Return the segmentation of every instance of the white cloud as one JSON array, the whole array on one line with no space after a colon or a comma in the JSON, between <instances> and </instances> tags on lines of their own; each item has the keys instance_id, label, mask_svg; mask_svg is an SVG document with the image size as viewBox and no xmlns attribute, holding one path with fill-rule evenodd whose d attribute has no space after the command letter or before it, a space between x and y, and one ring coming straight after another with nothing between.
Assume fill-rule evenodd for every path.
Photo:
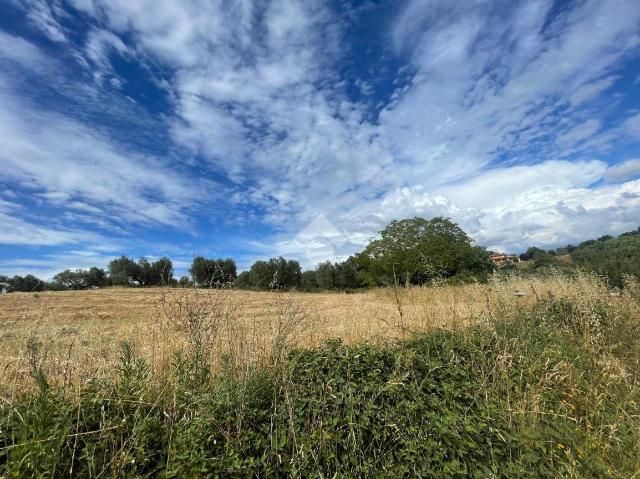
<instances>
[{"instance_id":1,"label":"white cloud","mask_svg":"<svg viewBox=\"0 0 640 479\"><path fill-rule=\"evenodd\" d=\"M343 216L330 216L329 220L347 240L345 247L333 255L328 252L326 258L343 258L360 250L381 229L392 220L415 216L431 217L438 216L449 217L460 224L478 243L494 249L520 253L529 246L555 247L607 234L617 234L636 228L640 214L640 180L613 185L589 186L610 172L604 162L593 160L586 162L551 161L536 165L489 170L457 185L444 188L442 193L433 195L420 186L399 188L384 195L381 199L364 203ZM304 258L305 252L301 241L298 249L288 241L283 241L297 256ZM324 250L315 248L316 260ZM281 244L271 251L282 251Z\"/></svg>"},{"instance_id":2,"label":"white cloud","mask_svg":"<svg viewBox=\"0 0 640 479\"><path fill-rule=\"evenodd\" d=\"M592 160L590 161L551 161L525 166L515 166L504 168L497 168L485 170L477 176L466 179L456 184L445 185L437 189L440 194L448 196L454 202L464 207L485 208L490 208L494 205L509 202L512 198L520 193L534 189L550 187L559 188L585 188L594 183L602 177L607 167L605 162Z\"/></svg>"},{"instance_id":3,"label":"white cloud","mask_svg":"<svg viewBox=\"0 0 640 479\"><path fill-rule=\"evenodd\" d=\"M628 2L609 3L593 2L557 18L543 33L543 27L552 2L529 2L523 7L513 2L506 8L501 20L495 17L491 3L420 2L415 0L399 18L394 31L395 44L409 54L417 73L411 87L382 114L382 122L391 139L391 147L396 155L418 164L418 177L440 182L476 171L493 160L497 152L510 151L514 154L537 143L545 135L553 135L571 113L571 95L616 67L625 56L635 51L638 39L637 28L640 12ZM587 118L557 149L543 152L548 156L559 156L596 131L599 118Z\"/></svg>"},{"instance_id":4,"label":"white cloud","mask_svg":"<svg viewBox=\"0 0 640 479\"><path fill-rule=\"evenodd\" d=\"M577 125L568 131L558 137L558 142L562 144L567 144L569 145L579 143L592 137L601 129L601 123L596 119L590 119L585 122Z\"/></svg>"},{"instance_id":5,"label":"white cloud","mask_svg":"<svg viewBox=\"0 0 640 479\"><path fill-rule=\"evenodd\" d=\"M370 210L369 234L365 241L391 220L416 215L427 217L446 216L457 222L480 244L496 249L519 253L529 246L555 247L607 234L618 234L636 228L640 214L640 179L620 184L588 188L589 176L579 178L571 185L565 180L543 182L539 185L532 181L528 187L522 187L525 181L543 173L536 167L532 167L530 172L519 169L506 169L500 172L488 172L485 176L471 180L468 190L478 192L477 185L494 185L497 190L511 181L520 186L509 191L491 205L475 205L471 199L466 202L466 206L458 204L443 196L432 196L420 188L402 188L385 195L378 210ZM547 171L555 170L559 174L571 172L571 164L546 164ZM335 221L334 223L349 225L346 234L360 229L352 223ZM368 216L361 211L357 218ZM495 182L499 174L503 179ZM459 191L466 191L463 184ZM595 163L594 169L601 168Z\"/></svg>"},{"instance_id":6,"label":"white cloud","mask_svg":"<svg viewBox=\"0 0 640 479\"><path fill-rule=\"evenodd\" d=\"M74 198L84 199L107 209L103 211L116 219L124 219L128 221L179 225L185 223L181 211L196 199L194 188L155 159L138 154L125 153L103 136L81 124L54 114L16 108L0 94L0 178L14 182L19 182L32 188L45 190L47 199L50 203L63 206Z\"/></svg>"},{"instance_id":7,"label":"white cloud","mask_svg":"<svg viewBox=\"0 0 640 479\"><path fill-rule=\"evenodd\" d=\"M609 87L616 77L607 73L636 46L638 12L625 2L608 7L597 3L581 6L557 18L542 32L552 2L532 2L508 5L503 16L495 17L492 5L410 1L392 28L393 43L400 54L408 54L416 74L411 83L381 115L379 127L364 120L364 106L351 102L330 78L341 55L336 19L324 5L310 1L278 0L261 7L249 2L236 2L232 7L215 2L126 2L119 0L87 8L116 31L132 33L144 51L177 69L170 87L174 96L177 116L171 125L174 140L209 159L233 180L255 182L252 197L269 208L274 224L293 213L308 218L310 206L327 197L327 185L332 185L331 203L343 203L346 190L357 198L406 184L432 189L483 170L500 151L517 151L562 126L554 107L572 108ZM562 156L599 131L600 119L590 118L566 126L554 156Z\"/></svg>"},{"instance_id":8,"label":"white cloud","mask_svg":"<svg viewBox=\"0 0 640 479\"><path fill-rule=\"evenodd\" d=\"M486 212L481 221L482 226L475 236L482 244L511 251L521 251L528 246L535 245L545 247L559 246L606 234L617 234L634 229L640 216L640 181L635 181L616 186L601 187L596 189L578 188L567 189L552 187L531 190L516 196L508 203L496 207Z\"/></svg>"},{"instance_id":9,"label":"white cloud","mask_svg":"<svg viewBox=\"0 0 640 479\"><path fill-rule=\"evenodd\" d=\"M38 67L46 62L46 58L38 48L23 38L14 36L6 33L0 29L0 59L5 60L9 60L15 62L19 62L32 68Z\"/></svg>"},{"instance_id":10,"label":"white cloud","mask_svg":"<svg viewBox=\"0 0 640 479\"><path fill-rule=\"evenodd\" d=\"M218 25L210 43L197 39L198 23L184 42L175 43L173 58L189 44L191 54L200 58L195 67L189 60L174 84L182 124L174 130L177 140L188 141L236 179L252 179L256 185L250 198L266 206L271 223L296 225L322 211L334 222L348 216L366 238L380 225L379 217L419 214L449 214L478 222L482 214L505 216L498 208L521 192L584 189L602 177L607 166L601 161L559 162L548 161L535 165L503 167L486 170L500 151L516 153L561 130L556 146L545 144L540 160L565 156L586 142L594 143L603 128L600 118L571 119L571 111L611 86L617 77L609 74L637 45L639 12L626 2L609 6L592 2L558 17L542 32L552 2L533 2L508 8L503 21L497 21L489 4L460 4L414 1L399 18L392 33L397 50L409 54L416 72L412 81L381 114L379 126L366 123L360 105L349 102L339 90L316 88L321 68L340 58L329 48L317 50L318 32L327 28L327 12L310 21L310 3L280 2L269 13L279 20L268 24L269 42L239 52L227 39L252 37L251 22L241 16L238 31ZM134 15L127 18L140 34L149 37L147 22ZM405 201L406 191L422 193L420 202ZM246 64L230 60L240 53L256 59ZM296 14L279 19L278 14L288 9ZM204 50L212 56L203 62L198 52ZM265 131L256 138L252 136L255 127ZM370 197L388 191L381 201ZM281 42L284 30L291 45ZM281 72L273 79L265 71ZM528 218L535 224L536 214Z\"/></svg>"},{"instance_id":11,"label":"white cloud","mask_svg":"<svg viewBox=\"0 0 640 479\"><path fill-rule=\"evenodd\" d=\"M324 215L320 214L315 218L292 238L278 241L268 249L278 256L293 257L300 259L303 267L308 268L313 268L319 263L328 259L337 260L344 260L351 252L348 238L331 223Z\"/></svg>"},{"instance_id":12,"label":"white cloud","mask_svg":"<svg viewBox=\"0 0 640 479\"><path fill-rule=\"evenodd\" d=\"M625 120L623 124L623 127L628 134L635 136L640 136L640 113L636 113Z\"/></svg>"},{"instance_id":13,"label":"white cloud","mask_svg":"<svg viewBox=\"0 0 640 479\"><path fill-rule=\"evenodd\" d=\"M21 0L22 7L26 10L28 18L36 28L37 28L53 42L64 43L67 41L66 35L63 28L57 18L63 14L63 11L59 1L46 2L37 0Z\"/></svg>"},{"instance_id":14,"label":"white cloud","mask_svg":"<svg viewBox=\"0 0 640 479\"><path fill-rule=\"evenodd\" d=\"M570 96L569 100L573 106L577 106L594 98L613 85L618 78L617 76L610 76L605 78L583 85L576 89Z\"/></svg>"},{"instance_id":15,"label":"white cloud","mask_svg":"<svg viewBox=\"0 0 640 479\"><path fill-rule=\"evenodd\" d=\"M86 269L93 267L107 268L109 262L114 256L106 256L97 252L87 251L64 251L60 253L46 255L39 259L27 258L0 259L0 270L4 276L24 275L31 274L43 280L49 281L58 273L66 269Z\"/></svg>"},{"instance_id":16,"label":"white cloud","mask_svg":"<svg viewBox=\"0 0 640 479\"><path fill-rule=\"evenodd\" d=\"M617 182L626 181L635 177L640 176L640 159L631 159L612 166L608 168L605 174L605 179L612 182Z\"/></svg>"},{"instance_id":17,"label":"white cloud","mask_svg":"<svg viewBox=\"0 0 640 479\"><path fill-rule=\"evenodd\" d=\"M336 255L362 244L391 218L416 215L446 215L460 221L480 241L510 249L536 242L542 245L581 235L615 232L631 223L630 215L637 211L637 182L594 187L600 179L623 181L633 177L634 164L611 168L595 158L618 140L640 135L640 115L635 112L620 125L611 127L605 112L584 109L615 85L622 62L638 52L640 12L632 2L585 2L569 6L551 18L554 1L493 3L408 0L392 24L388 38L395 60L407 62L392 98L376 118L368 103L351 100L339 69L344 64L343 23L325 2L301 0L250 1L74 0L72 5L91 16L98 27L90 31L80 58L102 79L121 85L110 64L113 54L153 64L170 73L160 83L173 107L164 120L173 144L188 151L204 177L213 171L234 183L233 203L259 207L262 219L281 229L277 249L296 254L289 237L322 212L349 240ZM205 189L159 159L131 151L84 123L13 101L11 90L0 96L0 156L6 178L35 186L50 204L63 204L76 213L95 214L95 207L128 221L174 224L203 209L191 203L204 195L211 205L215 188ZM42 65L41 52L23 40L0 35L0 54L13 61ZM366 94L372 90L366 78L352 78L353 84ZM595 215L592 223L584 221L587 214ZM11 53L13 44L24 53Z\"/></svg>"},{"instance_id":18,"label":"white cloud","mask_svg":"<svg viewBox=\"0 0 640 479\"><path fill-rule=\"evenodd\" d=\"M100 84L107 78L113 86L120 87L122 82L116 75L111 65L110 58L111 53L114 52L125 58L130 57L134 54L125 44L120 37L107 30L101 29L93 29L88 33L84 51L84 56L76 55L79 60L84 63L86 68L91 71L96 82ZM87 61L91 62L90 66Z\"/></svg>"},{"instance_id":19,"label":"white cloud","mask_svg":"<svg viewBox=\"0 0 640 479\"><path fill-rule=\"evenodd\" d=\"M3 226L0 229L0 244L27 245L31 245L48 246L91 241L96 241L98 238L95 234L83 231L75 230L68 230L39 225L27 221L19 216L23 213L20 206L0 200L0 224Z\"/></svg>"},{"instance_id":20,"label":"white cloud","mask_svg":"<svg viewBox=\"0 0 640 479\"><path fill-rule=\"evenodd\" d=\"M201 190L206 182L186 177L157 157L125 149L105 133L82 122L60 114L40 109L17 90L12 79L0 76L0 179L19 184L33 191L52 205L82 210L118 222L174 225L187 227L190 219L184 214L191 209L202 195ZM4 34L0 36L0 55L14 45L27 54L24 58L9 58L44 76L55 75L56 63L50 65L46 57L36 47L22 39Z\"/></svg>"}]
</instances>

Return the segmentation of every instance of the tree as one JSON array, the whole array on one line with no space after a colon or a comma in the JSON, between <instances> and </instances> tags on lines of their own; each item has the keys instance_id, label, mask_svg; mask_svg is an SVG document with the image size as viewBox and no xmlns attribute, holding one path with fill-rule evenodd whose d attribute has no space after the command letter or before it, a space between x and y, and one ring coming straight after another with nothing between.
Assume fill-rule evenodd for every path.
<instances>
[{"instance_id":1,"label":"tree","mask_svg":"<svg viewBox=\"0 0 640 479\"><path fill-rule=\"evenodd\" d=\"M45 290L46 283L38 278L32 275L27 275L23 277L17 275L8 280L10 287L10 291L23 292L39 292Z\"/></svg>"},{"instance_id":2,"label":"tree","mask_svg":"<svg viewBox=\"0 0 640 479\"><path fill-rule=\"evenodd\" d=\"M112 284L119 285L130 285L134 282L141 286L148 286L169 285L173 284L173 268L171 260L166 257L160 258L152 263L143 257L139 259L137 263L124 255L111 261L109 265L109 274Z\"/></svg>"},{"instance_id":3,"label":"tree","mask_svg":"<svg viewBox=\"0 0 640 479\"><path fill-rule=\"evenodd\" d=\"M250 284L254 287L261 290L266 290L273 289L276 271L270 267L269 261L257 260L251 267L249 273Z\"/></svg>"},{"instance_id":4,"label":"tree","mask_svg":"<svg viewBox=\"0 0 640 479\"><path fill-rule=\"evenodd\" d=\"M335 282L336 271L334 265L328 261L323 263L319 263L316 268L316 275L318 287L321 289L326 290L334 289L336 285Z\"/></svg>"},{"instance_id":5,"label":"tree","mask_svg":"<svg viewBox=\"0 0 640 479\"><path fill-rule=\"evenodd\" d=\"M640 235L640 226L634 230L627 232L621 234L620 237Z\"/></svg>"},{"instance_id":6,"label":"tree","mask_svg":"<svg viewBox=\"0 0 640 479\"><path fill-rule=\"evenodd\" d=\"M102 268L92 267L88 270L78 269L74 271L67 269L55 275L53 279L53 284L51 285L53 289L68 289L79 290L91 287L103 287L106 283L106 273Z\"/></svg>"},{"instance_id":7,"label":"tree","mask_svg":"<svg viewBox=\"0 0 640 479\"><path fill-rule=\"evenodd\" d=\"M151 264L151 284L167 286L171 284L173 279L173 267L172 262L167 256L163 256Z\"/></svg>"},{"instance_id":8,"label":"tree","mask_svg":"<svg viewBox=\"0 0 640 479\"><path fill-rule=\"evenodd\" d=\"M597 272L606 276L612 285L620 287L624 286L624 275L640 277L640 236L631 234L623 234L616 238L590 243L577 249L571 253L571 259L575 264L588 270Z\"/></svg>"},{"instance_id":9,"label":"tree","mask_svg":"<svg viewBox=\"0 0 640 479\"><path fill-rule=\"evenodd\" d=\"M282 288L287 289L298 288L301 286L302 276L302 272L301 267L298 261L294 260L286 260L284 266L284 273L281 278L279 285Z\"/></svg>"},{"instance_id":10,"label":"tree","mask_svg":"<svg viewBox=\"0 0 640 479\"><path fill-rule=\"evenodd\" d=\"M68 269L56 274L53 278L53 282L59 285L64 289L70 289L77 290L84 289L86 286L85 277L82 270L78 270L72 271Z\"/></svg>"},{"instance_id":11,"label":"tree","mask_svg":"<svg viewBox=\"0 0 640 479\"><path fill-rule=\"evenodd\" d=\"M489 274L494 271L495 265L484 247L477 246L473 246L470 250L464 257L461 267L462 272L472 276L479 280L484 281L488 280Z\"/></svg>"},{"instance_id":12,"label":"tree","mask_svg":"<svg viewBox=\"0 0 640 479\"><path fill-rule=\"evenodd\" d=\"M392 221L380 234L380 238L370 242L363 252L355 256L355 263L366 272L368 282L386 283L403 280L407 284L412 283L421 284L436 278L445 278L469 272L466 269L469 255L483 255L488 257L488 253L473 249L470 238L459 226L446 218L438 217L429 220L415 217L408 219ZM484 268L488 263L480 262L478 266Z\"/></svg>"},{"instance_id":13,"label":"tree","mask_svg":"<svg viewBox=\"0 0 640 479\"><path fill-rule=\"evenodd\" d=\"M248 289L252 287L251 278L250 273L247 271L243 271L238 275L236 279L235 284L238 288L244 289Z\"/></svg>"},{"instance_id":14,"label":"tree","mask_svg":"<svg viewBox=\"0 0 640 479\"><path fill-rule=\"evenodd\" d=\"M223 285L234 282L237 276L237 271L235 262L232 258L222 259L209 259L199 256L193 260L190 272L196 284L200 286L211 287Z\"/></svg>"},{"instance_id":15,"label":"tree","mask_svg":"<svg viewBox=\"0 0 640 479\"><path fill-rule=\"evenodd\" d=\"M357 266L353 258L340 263L332 263L328 261L323 263L319 263L316 268L316 278L318 287L325 290L336 289L353 289L361 286L358 273Z\"/></svg>"},{"instance_id":16,"label":"tree","mask_svg":"<svg viewBox=\"0 0 640 479\"><path fill-rule=\"evenodd\" d=\"M526 253L530 260L533 260L534 264L534 268L538 268L551 266L557 264L558 260L552 256L549 252L537 247L529 247L526 252Z\"/></svg>"},{"instance_id":17,"label":"tree","mask_svg":"<svg viewBox=\"0 0 640 479\"><path fill-rule=\"evenodd\" d=\"M294 260L288 260L281 257L277 258L272 258L267 261L258 260L251 267L249 273L249 278L252 286L258 289L264 290L281 289L289 289L296 288L301 286L302 276L301 268L299 262Z\"/></svg>"},{"instance_id":18,"label":"tree","mask_svg":"<svg viewBox=\"0 0 640 479\"><path fill-rule=\"evenodd\" d=\"M306 291L313 291L318 289L317 272L313 270L308 270L303 272L302 271L301 284L301 288Z\"/></svg>"},{"instance_id":19,"label":"tree","mask_svg":"<svg viewBox=\"0 0 640 479\"><path fill-rule=\"evenodd\" d=\"M132 270L133 272L131 279L136 282L141 286L148 286L152 284L154 279L154 271L150 262L146 258L142 257L138 261L136 267Z\"/></svg>"},{"instance_id":20,"label":"tree","mask_svg":"<svg viewBox=\"0 0 640 479\"><path fill-rule=\"evenodd\" d=\"M335 263L334 266L335 273L334 280L334 287L341 289L352 289L359 288L361 285L359 280L357 267L353 259L351 258L341 263Z\"/></svg>"},{"instance_id":21,"label":"tree","mask_svg":"<svg viewBox=\"0 0 640 479\"><path fill-rule=\"evenodd\" d=\"M10 280L11 279L3 275L0 275L0 292L9 292L11 288Z\"/></svg>"},{"instance_id":22,"label":"tree","mask_svg":"<svg viewBox=\"0 0 640 479\"><path fill-rule=\"evenodd\" d=\"M109 263L109 276L113 285L130 285L132 281L138 281L140 274L139 266L135 261L125 256L122 256L113 260Z\"/></svg>"},{"instance_id":23,"label":"tree","mask_svg":"<svg viewBox=\"0 0 640 479\"><path fill-rule=\"evenodd\" d=\"M101 268L96 267L92 267L85 271L85 281L87 287L104 287L107 283L107 274L105 270Z\"/></svg>"},{"instance_id":24,"label":"tree","mask_svg":"<svg viewBox=\"0 0 640 479\"><path fill-rule=\"evenodd\" d=\"M193 283L190 278L186 275L182 275L178 281L178 286L182 288L186 288L193 287Z\"/></svg>"},{"instance_id":25,"label":"tree","mask_svg":"<svg viewBox=\"0 0 640 479\"><path fill-rule=\"evenodd\" d=\"M209 278L208 263L207 259L199 256L193 259L191 267L189 271L196 284L200 285L208 283Z\"/></svg>"}]
</instances>

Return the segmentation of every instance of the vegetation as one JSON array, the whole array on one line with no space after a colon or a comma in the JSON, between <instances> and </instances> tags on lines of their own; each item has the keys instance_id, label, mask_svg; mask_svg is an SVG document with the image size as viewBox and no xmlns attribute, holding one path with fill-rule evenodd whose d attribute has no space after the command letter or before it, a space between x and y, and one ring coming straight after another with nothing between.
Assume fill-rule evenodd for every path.
<instances>
[{"instance_id":1,"label":"vegetation","mask_svg":"<svg viewBox=\"0 0 640 479\"><path fill-rule=\"evenodd\" d=\"M616 238L610 238L594 242L577 248L570 253L572 261L577 265L586 269L597 272L606 276L612 285L622 287L625 275L633 275L640 278L640 233L622 235Z\"/></svg>"},{"instance_id":2,"label":"vegetation","mask_svg":"<svg viewBox=\"0 0 640 479\"><path fill-rule=\"evenodd\" d=\"M102 268L92 267L90 269L86 270L79 269L74 271L66 270L55 275L53 279L53 286L62 289L66 289L79 290L94 287L104 287L107 283L107 274Z\"/></svg>"},{"instance_id":3,"label":"vegetation","mask_svg":"<svg viewBox=\"0 0 640 479\"><path fill-rule=\"evenodd\" d=\"M32 275L20 276L16 275L15 277L9 278L5 276L0 276L0 281L1 285L0 289L5 288L9 291L30 292L36 292L43 291L47 286L45 282Z\"/></svg>"},{"instance_id":4,"label":"vegetation","mask_svg":"<svg viewBox=\"0 0 640 479\"><path fill-rule=\"evenodd\" d=\"M86 270L66 270L57 274L50 283L30 275L8 278L0 275L0 288L7 291L37 292L47 290L82 289L109 286L165 286L218 288L233 286L237 288L262 291L300 289L306 291L349 291L357 289L398 284L417 285L440 283L444 280L453 283L486 282L496 267L484 248L473 245L469 236L456 224L446 218L438 217L428 220L416 217L391 222L363 251L342 262L326 262L318 264L314 270L303 271L297 261L280 257L256 261L249 270L237 274L236 262L231 258L210 259L201 256L195 257L189 270L190 277L184 276L177 280L173 277L173 263L165 256L152 262L143 257L136 261L125 256L113 259L109 264L108 273L96 266ZM640 228L615 238L609 235L549 251L534 246L518 256L531 267L519 274L532 275L552 268L573 275L577 267L606 276L612 286L623 287L625 276L630 275L640 278ZM515 264L506 270L516 270Z\"/></svg>"},{"instance_id":5,"label":"vegetation","mask_svg":"<svg viewBox=\"0 0 640 479\"><path fill-rule=\"evenodd\" d=\"M358 267L352 257L345 261L332 263L328 261L323 263L318 264L315 270L305 271L302 276L302 289L306 291L327 290L332 290L347 291L363 287L362 274L358 271Z\"/></svg>"},{"instance_id":6,"label":"vegetation","mask_svg":"<svg viewBox=\"0 0 640 479\"><path fill-rule=\"evenodd\" d=\"M207 259L201 256L195 258L189 271L193 280L197 286L212 287L220 287L226 284L231 283L237 278L236 265L232 258L223 259Z\"/></svg>"},{"instance_id":7,"label":"vegetation","mask_svg":"<svg viewBox=\"0 0 640 479\"><path fill-rule=\"evenodd\" d=\"M280 257L278 258L272 258L267 261L257 261L252 265L246 278L250 287L260 290L274 290L278 289L285 290L301 287L302 273L299 262L294 260L287 260Z\"/></svg>"},{"instance_id":8,"label":"vegetation","mask_svg":"<svg viewBox=\"0 0 640 479\"><path fill-rule=\"evenodd\" d=\"M613 237L609 235L602 236L596 240L587 240L576 246L570 245L554 250L546 251L536 247L531 247L524 253L520 255L520 259L532 262L533 272L542 269L552 268L570 273L575 271L576 267L599 274L605 277L612 286L623 287L626 276L640 277L640 228L633 231L624 233L617 237Z\"/></svg>"},{"instance_id":9,"label":"vegetation","mask_svg":"<svg viewBox=\"0 0 640 479\"><path fill-rule=\"evenodd\" d=\"M382 319L393 323L408 338L347 345L337 339L313 349L294 348L296 333L305 334L305 315L295 301L304 296L193 290L161 299L161 324L173 331L159 338L180 337L183 343L163 370L128 343L122 345L120 361L113 373L70 388L67 382L58 384L48 372L45 342L31 335L24 354L36 392L7 399L0 404L0 477L75 477L505 477L631 477L640 470L640 301L638 284L629 284L622 294L613 296L595 277L578 275L574 278L551 278L546 293L540 283L530 282L531 293L523 298L505 294L521 287L519 278L499 278L489 286L476 285L422 289L392 288L396 312ZM260 363L246 355L247 348L232 346L218 362L219 346L251 338L233 320L233 294L263 294L274 298L277 315L274 339ZM411 332L401 318L414 308L428 307L423 290L435 298L449 292L456 298L468 292L487 296L472 326Z\"/></svg>"},{"instance_id":10,"label":"vegetation","mask_svg":"<svg viewBox=\"0 0 640 479\"><path fill-rule=\"evenodd\" d=\"M435 279L472 276L486 280L487 275L493 270L493 264L489 258L489 254L482 248L472 246L470 238L460 227L446 218L438 217L428 220L416 217L392 222L380 233L380 238L370 242L364 251L356 256L355 261L362 269L365 282L370 285L393 284L401 277L406 284L422 284Z\"/></svg>"},{"instance_id":11,"label":"vegetation","mask_svg":"<svg viewBox=\"0 0 640 479\"><path fill-rule=\"evenodd\" d=\"M109 264L109 276L112 284L117 285L129 285L133 282L141 286L146 286L169 285L173 282L173 266L171 261L168 257L163 257L152 263L145 258L140 258L137 262L127 257L123 256L113 260Z\"/></svg>"}]
</instances>

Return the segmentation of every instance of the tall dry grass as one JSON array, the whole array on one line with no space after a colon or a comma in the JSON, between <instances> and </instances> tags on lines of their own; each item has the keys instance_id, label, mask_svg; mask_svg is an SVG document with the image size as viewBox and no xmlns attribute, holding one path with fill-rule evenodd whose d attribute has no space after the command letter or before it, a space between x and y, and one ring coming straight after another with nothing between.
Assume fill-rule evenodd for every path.
<instances>
[{"instance_id":1,"label":"tall dry grass","mask_svg":"<svg viewBox=\"0 0 640 479\"><path fill-rule=\"evenodd\" d=\"M598 299L605 299L612 307L629 312L638 306L632 297L638 286L631 285L622 293L612 293L601 278L583 273L572 277L551 273L541 277L495 276L488 284L446 285L406 288L380 288L358 294L278 292L251 292L232 290L156 289L109 289L81 292L14 293L0 296L0 396L13 397L33 389L29 371L37 366L45 372L51 383L72 389L92 379L111 373L120 356L120 342L127 340L148 363L155 373L166 373L176 352L197 343L213 369L220 369L223 360L247 367L259 366L277 362L290 347L317 347L332 338L340 338L344 343L379 342L437 328L456 330L500 317L510 317L524 310L530 310L540 298L567 299L587 309Z\"/></svg>"}]
</instances>

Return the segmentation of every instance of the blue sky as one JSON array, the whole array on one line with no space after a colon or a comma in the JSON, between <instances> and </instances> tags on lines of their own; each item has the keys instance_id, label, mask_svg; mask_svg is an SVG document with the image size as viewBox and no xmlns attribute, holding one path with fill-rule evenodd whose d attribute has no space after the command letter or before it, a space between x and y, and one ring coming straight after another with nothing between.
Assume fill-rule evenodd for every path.
<instances>
[{"instance_id":1,"label":"blue sky","mask_svg":"<svg viewBox=\"0 0 640 479\"><path fill-rule=\"evenodd\" d=\"M323 259L340 259L358 250L392 218L446 215L460 223L480 245L515 253L531 245L551 247L633 229L640 224L640 13L637 1L348 1L246 0L0 0L0 273L9 274L33 273L48 278L61 269L105 265L112 256L170 256L182 272L194 255L235 257L242 269L258 258L280 255L299 258L307 267Z\"/></svg>"}]
</instances>

